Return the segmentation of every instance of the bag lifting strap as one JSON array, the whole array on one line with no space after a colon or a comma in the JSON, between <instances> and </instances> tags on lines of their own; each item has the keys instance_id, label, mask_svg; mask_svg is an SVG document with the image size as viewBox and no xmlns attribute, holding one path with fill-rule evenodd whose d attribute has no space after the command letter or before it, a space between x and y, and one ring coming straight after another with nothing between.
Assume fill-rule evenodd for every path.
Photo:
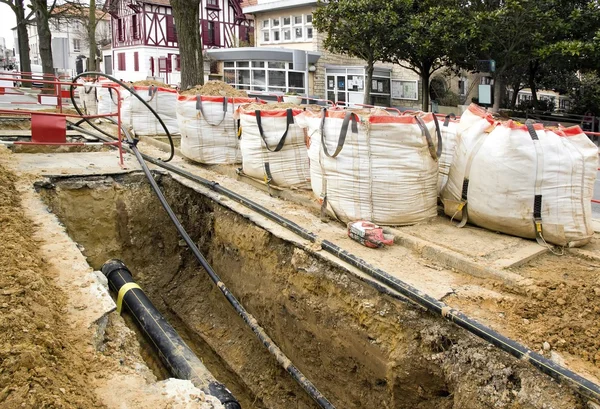
<instances>
[{"instance_id":1,"label":"bag lifting strap","mask_svg":"<svg viewBox=\"0 0 600 409\"><path fill-rule=\"evenodd\" d=\"M223 98L223 105L222 109L223 115L221 119L216 123L212 123L207 120L207 117L203 109L202 100L202 99L201 95L196 95L196 110L201 112L202 115L207 123L212 126L218 126L222 123L226 116L228 104L228 98L226 97Z\"/></svg>"},{"instance_id":2,"label":"bag lifting strap","mask_svg":"<svg viewBox=\"0 0 600 409\"><path fill-rule=\"evenodd\" d=\"M472 165L474 159L484 142L488 134L489 133L485 133L475 145L472 150L469 156L465 171L461 193L461 202L457 209L457 213L461 211L461 220L457 227L462 228L467 224L468 220L468 197L469 181L470 173Z\"/></svg>"},{"instance_id":3,"label":"bag lifting strap","mask_svg":"<svg viewBox=\"0 0 600 409\"><path fill-rule=\"evenodd\" d=\"M534 126L529 120L526 124L527 129L532 140L536 153L536 173L534 197L533 210L533 218L536 240L539 244L545 247L548 246L543 236L542 217L541 213L542 207L542 195L541 193L542 177L541 173L543 169L543 153L539 145L539 139Z\"/></svg>"},{"instance_id":4,"label":"bag lifting strap","mask_svg":"<svg viewBox=\"0 0 600 409\"><path fill-rule=\"evenodd\" d=\"M293 110L290 108L286 110L286 128L275 149L271 149L268 144L266 140L262 126L261 111L257 110L255 111L257 126L261 137L267 150L271 152L279 152L283 148L289 130L289 126L294 124Z\"/></svg>"},{"instance_id":5,"label":"bag lifting strap","mask_svg":"<svg viewBox=\"0 0 600 409\"><path fill-rule=\"evenodd\" d=\"M424 122L421 117L415 116L416 122L426 139L431 157L437 161L440 156L442 152L442 139L441 132L437 118L434 113L433 117L436 128L437 140L437 150L433 142L431 135Z\"/></svg>"},{"instance_id":6,"label":"bag lifting strap","mask_svg":"<svg viewBox=\"0 0 600 409\"><path fill-rule=\"evenodd\" d=\"M330 154L327 148L325 141L326 136L325 133L325 121L327 109L325 108L322 113L321 128L321 145L326 156L332 158L336 158L341 151L344 145L347 136L348 130L348 126L352 120L351 129L352 133L357 134L358 132L358 122L356 114L351 112L347 111L343 121L335 152L332 154Z\"/></svg>"},{"instance_id":7,"label":"bag lifting strap","mask_svg":"<svg viewBox=\"0 0 600 409\"><path fill-rule=\"evenodd\" d=\"M348 127L351 121L351 130L353 134L358 134L358 123L357 114L347 111L344 118L338 139L338 141L335 152L331 155L328 151L325 141L326 137L325 132L325 121L327 114L327 108L324 108L322 112L322 117L320 129L321 131L321 144L323 153L328 157L332 158L336 158L343 148L348 132ZM326 214L328 202L327 193L327 178L323 167L321 167L322 173L322 190L321 194L322 198L321 211L321 220L326 222ZM332 209L334 215L338 220L339 218L333 209Z\"/></svg>"},{"instance_id":8,"label":"bag lifting strap","mask_svg":"<svg viewBox=\"0 0 600 409\"><path fill-rule=\"evenodd\" d=\"M456 117L454 113L449 113L451 114L446 115L443 125L444 127L448 127L451 119L454 120L456 120Z\"/></svg>"},{"instance_id":9,"label":"bag lifting strap","mask_svg":"<svg viewBox=\"0 0 600 409\"><path fill-rule=\"evenodd\" d=\"M276 147L274 149L270 148L266 140L263 129L262 125L261 110L255 110L255 113L258 130L265 147L270 152L278 152L282 150L284 146L289 130L289 126L294 124L293 110L290 108L286 110L286 128ZM265 161L264 165L265 173L265 183L270 184L273 178L270 168L270 163Z\"/></svg>"},{"instance_id":10,"label":"bag lifting strap","mask_svg":"<svg viewBox=\"0 0 600 409\"><path fill-rule=\"evenodd\" d=\"M149 102L152 101L158 92L158 87L154 86L155 85L150 85L148 89L148 96L151 98L145 102Z\"/></svg>"}]
</instances>

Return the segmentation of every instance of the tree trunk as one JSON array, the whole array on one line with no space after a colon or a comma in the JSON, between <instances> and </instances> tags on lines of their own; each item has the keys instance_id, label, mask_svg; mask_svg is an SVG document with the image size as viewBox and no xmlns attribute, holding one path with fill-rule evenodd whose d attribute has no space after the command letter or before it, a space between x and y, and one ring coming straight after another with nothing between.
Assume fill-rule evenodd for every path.
<instances>
[{"instance_id":1,"label":"tree trunk","mask_svg":"<svg viewBox=\"0 0 600 409\"><path fill-rule=\"evenodd\" d=\"M501 73L496 73L496 76L494 80L494 90L493 103L492 112L499 112L504 91L504 83Z\"/></svg>"},{"instance_id":2,"label":"tree trunk","mask_svg":"<svg viewBox=\"0 0 600 409\"><path fill-rule=\"evenodd\" d=\"M95 0L90 0L89 5L89 15L87 29L89 47L88 66L88 71L97 71L97 45L95 36L96 24L96 4Z\"/></svg>"},{"instance_id":3,"label":"tree trunk","mask_svg":"<svg viewBox=\"0 0 600 409\"><path fill-rule=\"evenodd\" d=\"M195 86L204 84L204 67L202 51L202 43L200 35L199 14L200 0L171 0L170 4L172 7L177 30L177 34L181 66L181 81L180 88L184 90Z\"/></svg>"},{"instance_id":4,"label":"tree trunk","mask_svg":"<svg viewBox=\"0 0 600 409\"><path fill-rule=\"evenodd\" d=\"M537 110L539 108L539 104L537 94L537 88L535 78L536 73L539 66L539 61L529 62L529 85L531 90L532 98L532 102L533 108Z\"/></svg>"},{"instance_id":5,"label":"tree trunk","mask_svg":"<svg viewBox=\"0 0 600 409\"><path fill-rule=\"evenodd\" d=\"M42 60L42 69L44 74L55 74L53 60L51 44L51 34L49 26L49 13L47 4L47 0L32 0L32 5L35 12L37 29L38 30L39 46L40 56ZM48 76L46 79L50 79Z\"/></svg>"},{"instance_id":6,"label":"tree trunk","mask_svg":"<svg viewBox=\"0 0 600 409\"><path fill-rule=\"evenodd\" d=\"M512 88L513 90L513 94L511 98L511 110L515 110L516 109L516 105L518 98L518 93L520 92L521 82L513 84Z\"/></svg>"},{"instance_id":7,"label":"tree trunk","mask_svg":"<svg viewBox=\"0 0 600 409\"><path fill-rule=\"evenodd\" d=\"M20 66L20 72L31 72L31 66L29 40L27 29L27 25L25 21L25 12L23 0L15 0L15 6L14 11L16 16L17 26L18 43ZM23 82L22 87L31 87L31 82ZM25 76L24 74L23 78L30 78L30 76Z\"/></svg>"},{"instance_id":8,"label":"tree trunk","mask_svg":"<svg viewBox=\"0 0 600 409\"><path fill-rule=\"evenodd\" d=\"M366 73L366 78L364 90L364 95L363 104L367 105L371 105L372 80L374 71L374 60L373 62L372 60L367 62Z\"/></svg>"},{"instance_id":9,"label":"tree trunk","mask_svg":"<svg viewBox=\"0 0 600 409\"><path fill-rule=\"evenodd\" d=\"M422 93L422 105L421 109L425 112L430 112L430 82L431 76L429 67L427 67L421 71Z\"/></svg>"}]
</instances>

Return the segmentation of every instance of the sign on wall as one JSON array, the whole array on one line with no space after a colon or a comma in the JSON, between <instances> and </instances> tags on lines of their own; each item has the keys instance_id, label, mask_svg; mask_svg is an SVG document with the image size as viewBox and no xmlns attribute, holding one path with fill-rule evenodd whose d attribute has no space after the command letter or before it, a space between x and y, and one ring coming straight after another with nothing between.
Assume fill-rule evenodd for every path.
<instances>
[{"instance_id":1,"label":"sign on wall","mask_svg":"<svg viewBox=\"0 0 600 409\"><path fill-rule=\"evenodd\" d=\"M391 80L391 99L418 100L418 80Z\"/></svg>"}]
</instances>

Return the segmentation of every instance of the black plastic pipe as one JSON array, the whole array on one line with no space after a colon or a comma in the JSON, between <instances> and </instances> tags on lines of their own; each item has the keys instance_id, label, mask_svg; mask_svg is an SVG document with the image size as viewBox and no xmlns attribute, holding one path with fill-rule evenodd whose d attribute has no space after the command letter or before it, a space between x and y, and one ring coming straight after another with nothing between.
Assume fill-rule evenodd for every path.
<instances>
[{"instance_id":1,"label":"black plastic pipe","mask_svg":"<svg viewBox=\"0 0 600 409\"><path fill-rule=\"evenodd\" d=\"M350 264L374 279L379 283L384 284L426 309L439 315L519 359L525 360L557 381L566 382L580 394L595 401L600 402L600 386L561 366L515 341L470 318L459 311L454 309L384 271L375 267L327 240L323 240L320 244L323 250ZM288 219L214 182L200 177L170 164L166 164L145 155L147 161L200 184L241 204L312 242L319 242L318 236Z\"/></svg>"},{"instance_id":2,"label":"black plastic pipe","mask_svg":"<svg viewBox=\"0 0 600 409\"><path fill-rule=\"evenodd\" d=\"M356 256L325 240L320 243L322 249L357 268L380 283L386 285L431 312L435 313L465 329L471 333L519 359L525 360L544 373L548 375L558 382L565 382L578 393L585 397L600 403L600 386L533 351L516 341L504 336L443 303L423 293L416 288L382 270L375 267ZM145 160L174 173L196 182L245 206L295 233L301 237L315 243L319 242L318 236L288 219L271 211L259 204L220 185L216 182L205 179L172 165L143 154L141 154ZM367 281L371 285L375 284Z\"/></svg>"},{"instance_id":3,"label":"black plastic pipe","mask_svg":"<svg viewBox=\"0 0 600 409\"><path fill-rule=\"evenodd\" d=\"M156 348L160 356L172 375L180 379L190 380L194 385L207 394L216 397L226 409L241 409L240 404L229 390L221 383L216 380L212 374L181 338L176 331L166 320L147 297L142 289L135 283L129 270L121 260L109 260L102 267L102 272L108 280L110 288L117 294L117 309L121 312L122 305L126 306L129 311L148 338Z\"/></svg>"}]
</instances>

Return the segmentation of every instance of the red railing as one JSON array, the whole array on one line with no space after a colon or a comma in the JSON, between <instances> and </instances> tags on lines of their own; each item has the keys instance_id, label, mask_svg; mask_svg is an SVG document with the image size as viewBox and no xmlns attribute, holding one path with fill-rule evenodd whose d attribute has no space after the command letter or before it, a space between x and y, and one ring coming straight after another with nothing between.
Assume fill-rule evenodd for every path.
<instances>
[{"instance_id":1,"label":"red railing","mask_svg":"<svg viewBox=\"0 0 600 409\"><path fill-rule=\"evenodd\" d=\"M59 113L45 112L41 113L35 110L22 110L0 109L0 114L22 115L32 117L32 115L56 116L64 118L84 118L88 119L108 117L117 117L117 140L113 142L103 142L102 145L117 146L119 153L119 164L124 167L122 143L121 120L121 100L120 91L117 87L113 88L117 96L117 101L116 103L117 111L105 114L87 115L66 114L62 112L61 91L61 87L66 86L74 88L85 85L82 83L73 83L56 80L55 81L35 79L20 78L19 81L24 82L33 82L53 85L54 90L58 92L57 95L49 94L47 96L55 96L59 103ZM13 144L28 145L47 145L82 146L86 143L78 142L26 142L18 141ZM9 81L15 79L12 77L5 77L1 76L0 81Z\"/></svg>"}]
</instances>

